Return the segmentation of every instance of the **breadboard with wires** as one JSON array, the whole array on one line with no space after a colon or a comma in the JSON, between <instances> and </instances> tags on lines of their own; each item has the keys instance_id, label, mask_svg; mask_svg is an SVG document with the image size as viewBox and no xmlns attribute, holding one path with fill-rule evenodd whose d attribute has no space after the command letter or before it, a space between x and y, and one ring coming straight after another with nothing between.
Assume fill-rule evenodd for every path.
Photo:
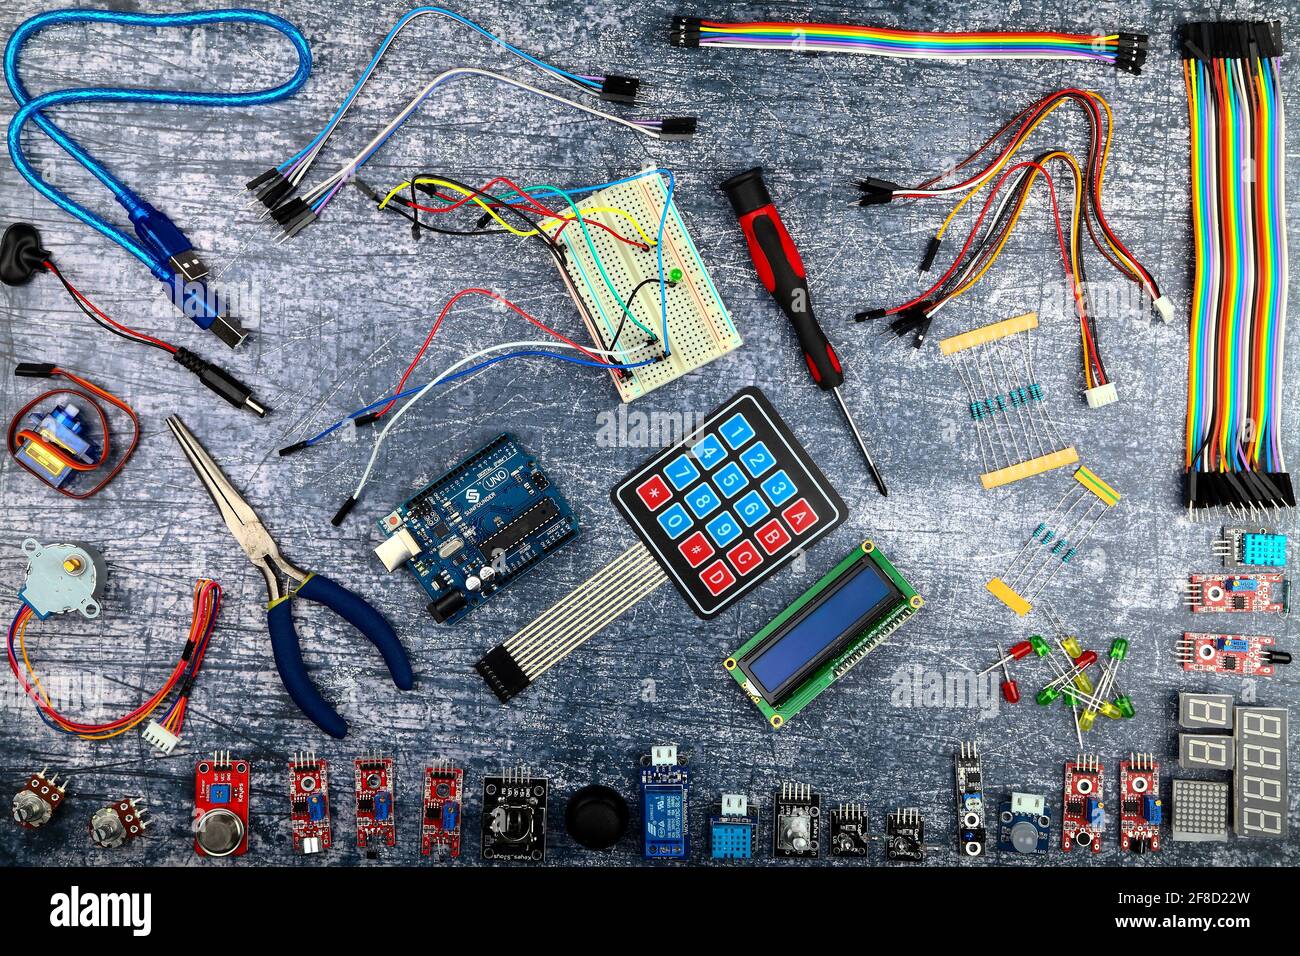
<instances>
[{"instance_id":1,"label":"breadboard with wires","mask_svg":"<svg viewBox=\"0 0 1300 956\"><path fill-rule=\"evenodd\" d=\"M1064 443L1044 406L1043 390L1037 379L1033 365L1032 332L1038 325L1037 313L1028 313L942 339L939 350L954 362L967 394L967 408L975 428L983 469L980 479L984 489L993 489L1079 461L1075 448Z\"/></svg>"},{"instance_id":2,"label":"breadboard with wires","mask_svg":"<svg viewBox=\"0 0 1300 956\"><path fill-rule=\"evenodd\" d=\"M614 209L628 214L653 238L668 206L662 235L668 346L665 356L658 250L620 242L603 229L567 226L558 235L565 248L564 279L597 348L617 353L619 364L633 364L658 359L642 367L610 372L617 390L624 403L639 397L733 351L743 342L660 176L645 176L595 192L578 206L584 219L626 233L630 223Z\"/></svg>"},{"instance_id":3,"label":"breadboard with wires","mask_svg":"<svg viewBox=\"0 0 1300 956\"><path fill-rule=\"evenodd\" d=\"M1060 570L1074 559L1103 516L1120 502L1121 494L1087 468L1081 465L1074 473L1074 479L1052 512L1036 525L1029 539L1015 555L1002 575L991 579L986 586L987 590L1006 606L1020 616L1029 614L1037 597L1043 592Z\"/></svg>"}]
</instances>

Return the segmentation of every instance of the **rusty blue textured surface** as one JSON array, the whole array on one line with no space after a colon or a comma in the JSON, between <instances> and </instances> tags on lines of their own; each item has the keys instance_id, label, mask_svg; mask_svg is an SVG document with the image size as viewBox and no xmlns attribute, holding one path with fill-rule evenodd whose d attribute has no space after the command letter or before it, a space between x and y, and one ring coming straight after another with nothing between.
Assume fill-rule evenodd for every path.
<instances>
[{"instance_id":1,"label":"rusty blue textured surface","mask_svg":"<svg viewBox=\"0 0 1300 956\"><path fill-rule=\"evenodd\" d=\"M54 736L6 677L0 700L0 777L7 794L44 764L74 777L67 806L55 824L35 833L0 825L0 860L20 863L188 864L193 765L199 754L226 748L255 764L251 863L294 863L287 820L286 757L311 745L332 763L335 848L313 864L354 864L351 759L379 747L398 758L399 862L418 862L419 770L435 757L465 765L470 801L464 863L477 861L478 792L483 773L524 762L552 779L551 861L640 863L632 838L607 856L580 852L561 832L564 798L591 780L635 794L636 758L656 743L675 741L694 763L692 825L700 849L706 807L720 791L744 792L767 808L781 780L809 782L827 803L866 801L878 834L887 808L919 806L932 844L949 843L953 753L962 738L979 742L990 793L1041 791L1059 808L1063 761L1078 749L1064 712L946 699L933 682L959 678L1043 622L1015 620L982 590L1069 480L1059 474L983 493L955 374L931 346L919 354L848 321L861 306L895 303L917 286L915 266L942 211L938 204L848 209L844 181L859 173L916 181L972 149L1017 110L1047 90L1078 84L1110 97L1117 126L1106 197L1111 224L1165 285L1180 314L1166 327L1137 307L1103 319L1103 349L1123 401L1092 412L1078 398L1077 330L1055 301L1059 263L1040 199L992 278L942 319L945 334L1035 308L1044 314L1038 364L1060 428L1125 498L1051 597L1053 608L1097 650L1120 634L1134 642L1123 678L1141 713L1134 721L1099 726L1086 743L1106 761L1112 811L1120 757L1151 750L1163 761L1166 793L1175 768L1177 690L1230 690L1275 705L1300 698L1292 673L1253 683L1183 678L1172 647L1192 618L1180 608L1179 577L1212 567L1210 526L1189 524L1179 511L1189 266L1184 97L1172 29L1190 14L1167 2L1073 6L1050 0L855 4L851 16L826 3L740 5L724 15L835 19L929 28L1137 28L1153 35L1153 54L1141 78L1070 63L929 63L669 48L665 28L672 12L725 14L714 7L560 3L522 15L519 5L483 0L460 10L565 67L636 73L665 112L698 114L701 133L690 143L656 143L475 80L435 96L365 171L376 185L435 169L475 183L501 172L523 181L578 185L621 177L652 161L677 171L680 209L747 343L737 353L633 404L621 419L610 383L585 369L532 363L501 366L427 400L385 449L363 503L341 530L328 521L359 475L372 435L280 460L275 449L384 394L448 295L470 283L492 286L564 329L582 331L549 262L509 239L420 238L349 191L295 241L279 246L244 208L243 182L301 147L327 118L403 4L333 0L277 6L308 33L317 65L299 97L265 109L216 113L75 107L59 116L92 152L186 228L223 278L251 290L252 338L236 356L174 316L147 271L42 200L0 159L2 218L35 221L66 273L108 312L228 362L275 411L265 422L210 404L198 385L162 357L103 335L74 312L53 279L0 291L0 359L57 361L124 395L142 414L145 434L135 460L106 492L86 504L60 499L6 460L0 468L0 593L9 614L23 574L20 540L84 540L104 550L111 572L101 621L61 618L30 628L31 648L70 712L102 719L130 707L163 679L182 641L195 578L218 577L227 597L177 754L154 760L135 733L105 744ZM707 626L665 587L503 709L470 670L474 661L633 542L606 497L613 482L651 453L635 434L642 415L699 414L747 383L764 387L855 511L832 538ZM563 486L586 533L527 580L452 630L431 623L415 582L378 567L372 520L506 426L517 433ZM719 662L861 539L871 536L927 598L925 611L786 729L771 734ZM313 676L354 726L346 742L323 740L286 699L270 658L260 577L235 548L162 424L178 410L255 504L290 558L365 592L393 621L417 664L417 690L397 693L376 653L326 613L300 608L299 626ZM894 493L876 496L830 400L810 386L784 324L757 284L718 180L760 162L807 263L820 315L851 370L847 392ZM33 43L28 70L35 90L99 82L229 88L285 75L282 45L243 30L157 35L71 28ZM511 63L449 24L422 22L400 41L317 171L331 169L436 68ZM121 852L94 852L83 829L91 812L116 795L143 795L153 808L153 831ZM448 323L425 362L433 370L482 345L524 335L509 315L471 303ZM1300 846L1234 841L1220 845L1174 845L1131 864L1300 863ZM47 176L111 216L110 198L47 141L29 136L29 153ZM1035 142L1081 146L1082 121L1061 114ZM0 404L8 415L34 392L33 382L0 377ZM1231 620L1294 645L1288 620ZM5 32L43 5L16 0L0 18ZM1112 821L1103 862L1120 863ZM1286 11L1246 3L1238 13L1278 15ZM1298 410L1294 376L1285 393L1291 421ZM1055 850L1037 863L1078 863ZM1093 253L1092 277L1111 278Z\"/></svg>"}]
</instances>

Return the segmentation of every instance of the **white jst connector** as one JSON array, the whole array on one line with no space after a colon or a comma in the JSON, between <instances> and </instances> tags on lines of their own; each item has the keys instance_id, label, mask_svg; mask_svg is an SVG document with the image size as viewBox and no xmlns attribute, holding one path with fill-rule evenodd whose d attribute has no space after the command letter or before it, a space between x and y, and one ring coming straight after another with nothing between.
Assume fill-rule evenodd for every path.
<instances>
[{"instance_id":1,"label":"white jst connector","mask_svg":"<svg viewBox=\"0 0 1300 956\"><path fill-rule=\"evenodd\" d=\"M1085 397L1090 408L1100 408L1118 401L1118 396L1115 383L1108 383L1085 390Z\"/></svg>"},{"instance_id":2,"label":"white jst connector","mask_svg":"<svg viewBox=\"0 0 1300 956\"><path fill-rule=\"evenodd\" d=\"M181 738L167 730L155 721L151 720L142 734L144 741L159 751L161 755L170 755Z\"/></svg>"},{"instance_id":3,"label":"white jst connector","mask_svg":"<svg viewBox=\"0 0 1300 956\"><path fill-rule=\"evenodd\" d=\"M1163 322L1168 322L1172 319L1174 312L1174 308L1172 303L1165 294L1153 300L1153 305L1160 316Z\"/></svg>"}]
</instances>

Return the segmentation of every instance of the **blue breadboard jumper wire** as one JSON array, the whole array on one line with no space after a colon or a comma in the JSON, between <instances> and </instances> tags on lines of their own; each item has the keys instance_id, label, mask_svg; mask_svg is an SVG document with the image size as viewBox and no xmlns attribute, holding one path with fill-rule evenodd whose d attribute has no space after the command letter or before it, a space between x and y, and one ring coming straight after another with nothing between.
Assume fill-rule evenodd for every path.
<instances>
[{"instance_id":1,"label":"blue breadboard jumper wire","mask_svg":"<svg viewBox=\"0 0 1300 956\"><path fill-rule=\"evenodd\" d=\"M96 10L63 9L42 13L27 20L12 33L4 52L5 81L19 108L9 123L6 142L15 167L30 185L58 207L122 247L146 265L161 282L175 283L179 271L170 260L193 249L190 243L170 220L140 197L49 118L46 111L66 104L102 102L167 104L188 107L247 107L278 102L296 93L308 79L312 60L306 38L296 26L276 15L249 9L226 9L170 14L151 14ZM297 54L297 69L290 79L274 87L248 92L224 93L106 87L83 87L53 91L33 97L20 77L19 62L24 45L41 30L76 23L107 24L131 27L167 28L241 24L268 27L287 37ZM31 166L22 147L22 131L31 121L108 189L127 212L136 232L134 238L43 179ZM202 304L178 299L176 304L202 327L208 328L216 316L200 308L197 315L185 309Z\"/></svg>"}]
</instances>

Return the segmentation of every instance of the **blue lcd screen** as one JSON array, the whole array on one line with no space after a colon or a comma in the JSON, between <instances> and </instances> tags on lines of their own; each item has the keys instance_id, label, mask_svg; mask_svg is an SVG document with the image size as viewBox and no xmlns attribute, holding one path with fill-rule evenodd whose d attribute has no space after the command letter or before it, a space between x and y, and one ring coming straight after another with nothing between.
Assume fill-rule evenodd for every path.
<instances>
[{"instance_id":1,"label":"blue lcd screen","mask_svg":"<svg viewBox=\"0 0 1300 956\"><path fill-rule=\"evenodd\" d=\"M762 650L757 658L745 662L749 673L769 694L773 694L806 666L838 641L857 622L875 610L880 603L897 593L890 583L879 575L872 564L867 563L789 630Z\"/></svg>"}]
</instances>

